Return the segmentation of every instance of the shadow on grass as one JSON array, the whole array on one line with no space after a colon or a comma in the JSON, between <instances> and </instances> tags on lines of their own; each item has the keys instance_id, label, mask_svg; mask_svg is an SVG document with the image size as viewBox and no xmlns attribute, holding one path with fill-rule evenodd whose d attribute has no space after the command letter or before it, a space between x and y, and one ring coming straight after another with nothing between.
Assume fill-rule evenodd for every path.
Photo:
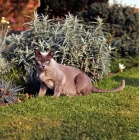
<instances>
[{"instance_id":1,"label":"shadow on grass","mask_svg":"<svg viewBox=\"0 0 139 140\"><path fill-rule=\"evenodd\" d=\"M117 76L113 77L113 80L117 81L118 83L120 79L121 80L125 80L125 85L127 86L131 86L135 87L139 86L139 78L123 77L124 76Z\"/></svg>"}]
</instances>

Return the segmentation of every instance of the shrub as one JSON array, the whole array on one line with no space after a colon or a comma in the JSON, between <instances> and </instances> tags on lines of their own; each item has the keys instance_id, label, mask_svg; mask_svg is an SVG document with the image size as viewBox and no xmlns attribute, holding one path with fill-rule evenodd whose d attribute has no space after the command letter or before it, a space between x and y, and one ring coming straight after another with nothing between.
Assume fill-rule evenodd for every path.
<instances>
[{"instance_id":1,"label":"shrub","mask_svg":"<svg viewBox=\"0 0 139 140\"><path fill-rule=\"evenodd\" d=\"M17 92L22 90L23 89L19 86L17 86L12 83L12 79L10 79L11 71L11 67L9 62L8 64L8 62L3 56L3 52L6 46L7 33L8 33L10 26L9 27L9 22L3 17L2 17L0 25L0 105L4 105L6 103L13 103L17 102L17 95L16 97Z\"/></svg>"},{"instance_id":2,"label":"shrub","mask_svg":"<svg viewBox=\"0 0 139 140\"><path fill-rule=\"evenodd\" d=\"M102 3L106 3L109 1L107 0L79 0L81 1L75 0L55 0L55 2L48 0L40 0L40 7L38 7L38 13L41 13L45 15L49 15L50 18L65 18L65 15L69 12L75 15L78 13L76 12L83 11L87 7L93 3L101 2Z\"/></svg>"},{"instance_id":3,"label":"shrub","mask_svg":"<svg viewBox=\"0 0 139 140\"><path fill-rule=\"evenodd\" d=\"M29 30L21 32L21 34L19 35L12 34L9 38L9 42L12 42L11 47L6 53L13 65L22 65L26 71L29 75L34 69L34 53L33 51L35 47L42 51L48 51L51 49L55 49L55 59L60 63L68 65L71 65L80 69L92 77L94 80L102 78L106 74L108 73L110 64L110 59L111 47L107 44L107 40L104 34L108 34L107 32L103 32L103 20L99 18L96 19L97 22L92 25L84 25L75 15L75 17L70 14L65 17L67 18L63 21L54 22L52 19L48 19L48 16L39 16L36 12L31 22L26 23L24 24L28 25Z\"/></svg>"},{"instance_id":4,"label":"shrub","mask_svg":"<svg viewBox=\"0 0 139 140\"><path fill-rule=\"evenodd\" d=\"M4 17L2 17L0 25L0 73L3 74L9 69L10 69L8 62L7 63L6 59L3 58L2 53L4 49L6 44L5 45L6 41L6 36L9 30L10 26L8 24L10 23L7 21L6 20Z\"/></svg>"},{"instance_id":5,"label":"shrub","mask_svg":"<svg viewBox=\"0 0 139 140\"><path fill-rule=\"evenodd\" d=\"M55 0L55 2L48 0L41 0L40 7L38 9L38 13L41 13L45 15L49 15L50 18L57 17L61 17L59 18L65 17L66 13L67 15L69 11L70 13L74 14L73 13L75 14L78 11L80 11L87 5L88 1L89 0L83 0L79 2L80 1L74 0L64 0L58 1L60 0Z\"/></svg>"},{"instance_id":6,"label":"shrub","mask_svg":"<svg viewBox=\"0 0 139 140\"><path fill-rule=\"evenodd\" d=\"M0 82L0 105L5 105L3 104L9 103L7 104L17 103L18 101L17 93L22 90L24 89L20 87L22 86L17 86L15 85L10 81L5 80L1 79Z\"/></svg>"},{"instance_id":7,"label":"shrub","mask_svg":"<svg viewBox=\"0 0 139 140\"><path fill-rule=\"evenodd\" d=\"M90 5L87 10L83 11L84 12L79 13L80 17L86 22L95 21L95 17L99 16L99 17L104 19L105 23L105 28L112 34L112 38L109 40L112 44L113 47L113 44L117 44L116 47L118 51L121 56L134 56L139 54L139 13L137 12L135 12L135 8L133 7L128 6L124 6L116 4L112 6L107 5L109 4L103 3L95 3L91 5Z\"/></svg>"},{"instance_id":8,"label":"shrub","mask_svg":"<svg viewBox=\"0 0 139 140\"><path fill-rule=\"evenodd\" d=\"M6 53L6 55L13 65L18 65L22 66L25 71L24 79L28 80L27 77L31 77L35 71L34 61L34 49L37 48L42 51L48 51L51 49L55 49L55 59L60 63L66 65L71 65L79 69L80 69L91 77L93 81L103 78L103 76L108 74L110 65L110 55L112 48L107 44L107 40L105 36L109 34L103 30L103 21L100 17L96 18L96 22L91 25L86 25L75 16L71 15L72 14L67 15L65 21L55 21L51 19L48 19L48 16L41 15L40 17L37 13L34 13L34 17L30 22L23 24L28 26L28 30L22 32L18 35L13 34L7 38L12 42L11 47Z\"/></svg>"}]
</instances>

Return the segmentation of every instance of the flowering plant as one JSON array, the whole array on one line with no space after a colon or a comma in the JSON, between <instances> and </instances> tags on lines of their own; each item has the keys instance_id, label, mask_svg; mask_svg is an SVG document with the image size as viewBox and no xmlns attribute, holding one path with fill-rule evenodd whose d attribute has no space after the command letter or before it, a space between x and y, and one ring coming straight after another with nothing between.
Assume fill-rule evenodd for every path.
<instances>
[{"instance_id":1,"label":"flowering plant","mask_svg":"<svg viewBox=\"0 0 139 140\"><path fill-rule=\"evenodd\" d=\"M0 46L2 49L5 43L6 37L6 36L10 28L9 21L6 20L5 17L2 17L0 25ZM1 48L0 51L1 53Z\"/></svg>"},{"instance_id":2,"label":"flowering plant","mask_svg":"<svg viewBox=\"0 0 139 140\"><path fill-rule=\"evenodd\" d=\"M10 27L9 23L10 25L9 21L6 20L5 17L2 17L0 24L0 72L1 76L5 71L6 73L5 68L7 70L8 69L7 66L9 66L7 61L2 57L2 53L5 48L6 45L5 45L7 34L10 28Z\"/></svg>"},{"instance_id":3,"label":"flowering plant","mask_svg":"<svg viewBox=\"0 0 139 140\"><path fill-rule=\"evenodd\" d=\"M127 67L125 66L124 65L124 64L119 63L119 68L120 72L124 72L122 71Z\"/></svg>"}]
</instances>

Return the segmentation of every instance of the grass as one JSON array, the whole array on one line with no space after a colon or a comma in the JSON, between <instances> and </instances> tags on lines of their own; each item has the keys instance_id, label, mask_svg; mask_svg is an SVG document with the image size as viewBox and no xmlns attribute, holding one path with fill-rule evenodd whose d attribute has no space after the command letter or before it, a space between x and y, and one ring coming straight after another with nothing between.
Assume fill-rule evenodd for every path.
<instances>
[{"instance_id":1,"label":"grass","mask_svg":"<svg viewBox=\"0 0 139 140\"><path fill-rule=\"evenodd\" d=\"M126 86L124 90L116 93L107 93L103 94L99 93L95 93L88 96L69 97L63 96L59 98L54 98L49 96L33 98L22 103L15 104L10 106L0 106L0 139L3 140L118 140L135 140L139 139L139 67L129 70L125 70L125 72L106 77L103 81L97 83L96 86L107 89L115 88L120 84L119 82L124 78L126 82Z\"/></svg>"}]
</instances>

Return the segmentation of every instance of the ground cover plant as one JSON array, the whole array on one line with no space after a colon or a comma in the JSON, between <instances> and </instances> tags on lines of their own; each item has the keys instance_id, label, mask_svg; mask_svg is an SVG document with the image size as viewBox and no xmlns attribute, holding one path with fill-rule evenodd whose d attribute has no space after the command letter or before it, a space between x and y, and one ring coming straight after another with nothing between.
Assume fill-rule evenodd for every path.
<instances>
[{"instance_id":1,"label":"ground cover plant","mask_svg":"<svg viewBox=\"0 0 139 140\"><path fill-rule=\"evenodd\" d=\"M104 139L113 140L117 139L121 140L125 139L128 140L139 139L139 91L139 78L139 67L126 70L122 73L115 74L112 76L106 77L95 85L104 88L115 88L123 78L126 82L126 86L124 90L117 93L107 93L101 94L95 93L88 96L67 97L65 96L56 99L48 96L33 98L22 103L18 104L14 104L10 106L4 107L0 106L0 136L1 140L10 139L18 140L23 139L29 140L32 139L58 140L65 139L74 140L72 139L81 140L85 139L90 140L100 140Z\"/></svg>"}]
</instances>

